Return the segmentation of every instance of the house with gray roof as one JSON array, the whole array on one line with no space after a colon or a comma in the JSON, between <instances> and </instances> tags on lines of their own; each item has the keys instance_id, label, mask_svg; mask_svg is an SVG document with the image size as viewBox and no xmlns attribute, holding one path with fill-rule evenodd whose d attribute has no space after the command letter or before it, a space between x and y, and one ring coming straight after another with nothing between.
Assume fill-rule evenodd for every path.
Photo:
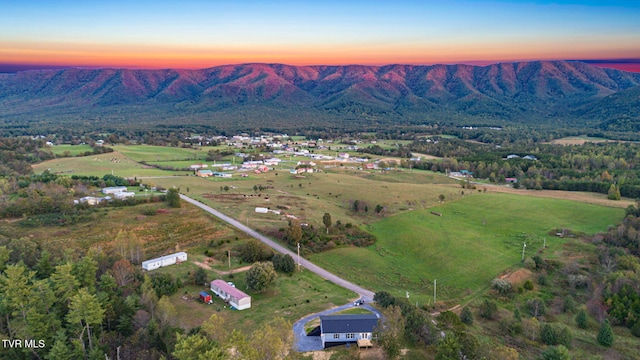
<instances>
[{"instance_id":1,"label":"house with gray roof","mask_svg":"<svg viewBox=\"0 0 640 360\"><path fill-rule=\"evenodd\" d=\"M326 315L320 316L320 329L323 348L332 345L357 342L360 347L367 347L371 346L371 342L373 330L377 325L378 321L378 317L374 314L345 314L341 315Z\"/></svg>"}]
</instances>

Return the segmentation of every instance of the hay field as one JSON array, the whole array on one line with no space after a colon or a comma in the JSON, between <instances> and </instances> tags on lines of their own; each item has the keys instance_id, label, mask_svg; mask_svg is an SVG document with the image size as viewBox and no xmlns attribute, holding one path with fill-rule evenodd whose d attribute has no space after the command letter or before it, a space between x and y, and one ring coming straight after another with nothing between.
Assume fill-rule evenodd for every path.
<instances>
[{"instance_id":1,"label":"hay field","mask_svg":"<svg viewBox=\"0 0 640 360\"><path fill-rule=\"evenodd\" d=\"M378 243L366 248L345 247L312 256L311 260L369 289L389 291L396 296L404 296L406 291L410 292L411 298L425 304L433 301L433 280L437 278L439 299L452 303L457 302L489 286L490 281L509 268L521 266L523 243L527 243L525 255L530 256L541 250L546 237L546 257L561 251L567 240L554 236L556 228L565 228L588 234L606 230L609 225L614 225L624 217L624 210L569 201L508 194L483 194L470 196L425 210L409 212L384 219L369 226L369 230L378 237ZM441 213L442 217L433 215L431 211Z\"/></svg>"}]
</instances>

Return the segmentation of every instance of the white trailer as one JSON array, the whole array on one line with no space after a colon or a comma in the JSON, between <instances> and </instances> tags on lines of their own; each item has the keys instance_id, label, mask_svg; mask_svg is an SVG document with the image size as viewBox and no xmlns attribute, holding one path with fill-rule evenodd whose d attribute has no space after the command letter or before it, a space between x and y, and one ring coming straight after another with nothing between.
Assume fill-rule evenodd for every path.
<instances>
[{"instance_id":1,"label":"white trailer","mask_svg":"<svg viewBox=\"0 0 640 360\"><path fill-rule=\"evenodd\" d=\"M158 268L168 266L187 261L187 252L179 252L176 253L152 259L142 262L142 268L148 271L158 269Z\"/></svg>"}]
</instances>

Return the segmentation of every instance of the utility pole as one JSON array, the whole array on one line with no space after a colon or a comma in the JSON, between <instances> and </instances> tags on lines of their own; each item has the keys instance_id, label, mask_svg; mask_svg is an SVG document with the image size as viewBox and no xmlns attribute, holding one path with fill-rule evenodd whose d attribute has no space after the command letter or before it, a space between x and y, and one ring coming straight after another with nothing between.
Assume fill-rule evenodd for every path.
<instances>
[{"instance_id":1,"label":"utility pole","mask_svg":"<svg viewBox=\"0 0 640 360\"><path fill-rule=\"evenodd\" d=\"M543 249L546 249L546 236L544 239L543 245Z\"/></svg>"},{"instance_id":2,"label":"utility pole","mask_svg":"<svg viewBox=\"0 0 640 360\"><path fill-rule=\"evenodd\" d=\"M300 243L297 243L298 259L298 271L300 271Z\"/></svg>"},{"instance_id":3,"label":"utility pole","mask_svg":"<svg viewBox=\"0 0 640 360\"><path fill-rule=\"evenodd\" d=\"M434 307L436 303L436 291L437 281L438 280L434 279Z\"/></svg>"},{"instance_id":4,"label":"utility pole","mask_svg":"<svg viewBox=\"0 0 640 360\"><path fill-rule=\"evenodd\" d=\"M525 251L526 247L526 243L523 244L522 260L523 262L524 260Z\"/></svg>"},{"instance_id":5,"label":"utility pole","mask_svg":"<svg viewBox=\"0 0 640 360\"><path fill-rule=\"evenodd\" d=\"M228 260L229 268L231 267L231 263L230 250L228 250Z\"/></svg>"}]
</instances>

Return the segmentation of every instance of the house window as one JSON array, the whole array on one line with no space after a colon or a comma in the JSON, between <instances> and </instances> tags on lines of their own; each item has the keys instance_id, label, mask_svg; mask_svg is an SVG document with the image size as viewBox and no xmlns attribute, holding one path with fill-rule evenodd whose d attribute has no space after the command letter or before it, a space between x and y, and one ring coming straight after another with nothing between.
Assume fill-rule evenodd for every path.
<instances>
[{"instance_id":1,"label":"house window","mask_svg":"<svg viewBox=\"0 0 640 360\"><path fill-rule=\"evenodd\" d=\"M346 334L346 338L348 339L352 339L355 338L355 334L351 333L347 333L349 334Z\"/></svg>"},{"instance_id":2,"label":"house window","mask_svg":"<svg viewBox=\"0 0 640 360\"><path fill-rule=\"evenodd\" d=\"M361 339L368 339L368 333L361 333L360 336Z\"/></svg>"},{"instance_id":3,"label":"house window","mask_svg":"<svg viewBox=\"0 0 640 360\"><path fill-rule=\"evenodd\" d=\"M335 339L339 339L340 338L340 334L337 334L337 333L333 335L334 340Z\"/></svg>"}]
</instances>

